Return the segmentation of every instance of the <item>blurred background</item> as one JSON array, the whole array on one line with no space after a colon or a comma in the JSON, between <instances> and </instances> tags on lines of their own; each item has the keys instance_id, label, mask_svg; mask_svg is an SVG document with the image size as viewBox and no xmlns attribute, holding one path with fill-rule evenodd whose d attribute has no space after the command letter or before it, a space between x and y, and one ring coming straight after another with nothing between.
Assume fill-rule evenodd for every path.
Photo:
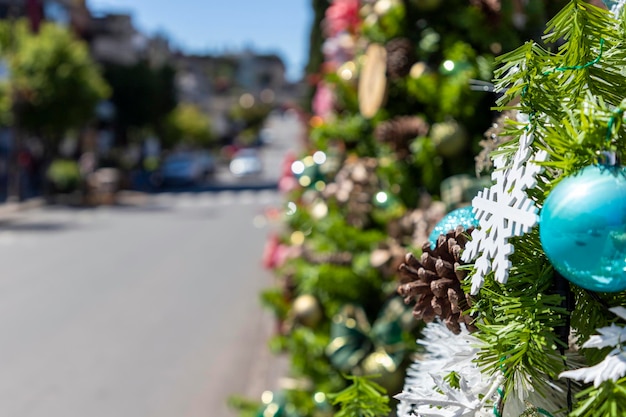
<instances>
[{"instance_id":1,"label":"blurred background","mask_svg":"<svg viewBox=\"0 0 626 417\"><path fill-rule=\"evenodd\" d=\"M260 307L258 293L273 281L260 264L265 240L276 219L275 210L280 204L276 188L285 154L300 150L304 133L300 103L307 89L302 81L312 14L308 1L212 1L0 0L0 259L7 271L0 280L0 416L135 416L215 416L236 415L227 409L226 398L235 393L256 397L273 385L281 372L265 345L275 323Z\"/></svg>"},{"instance_id":2,"label":"blurred background","mask_svg":"<svg viewBox=\"0 0 626 417\"><path fill-rule=\"evenodd\" d=\"M406 307L397 293L397 270L407 251L420 248L446 213L467 206L477 191L489 183L490 153L505 139L492 83L497 56L517 48L529 39L540 39L546 23L566 0L209 0L0 0L0 263L6 268L0 279L0 417L279 417L331 417L336 410L332 395L348 386L349 375L373 375L392 395L401 391L406 368L414 359L421 327L411 316L434 319L433 307ZM448 311L446 324L460 332L459 314Z\"/></svg>"}]
</instances>

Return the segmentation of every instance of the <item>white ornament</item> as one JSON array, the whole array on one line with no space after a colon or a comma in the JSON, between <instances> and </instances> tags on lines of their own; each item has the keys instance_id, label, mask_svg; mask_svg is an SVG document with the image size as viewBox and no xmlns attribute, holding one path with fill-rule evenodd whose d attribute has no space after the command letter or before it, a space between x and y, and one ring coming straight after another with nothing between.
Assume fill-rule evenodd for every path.
<instances>
[{"instance_id":1,"label":"white ornament","mask_svg":"<svg viewBox=\"0 0 626 417\"><path fill-rule=\"evenodd\" d=\"M418 358L408 370L403 392L395 397L400 400L397 410L398 417L421 417L494 416L494 407L501 399L496 390L503 385L504 377L499 371L491 376L483 374L476 363L482 342L463 328L461 334L456 335L439 322L433 322L426 325L418 342L425 347L425 353ZM542 378L534 381L529 377L514 373L514 387L503 407L503 417L517 417L527 410L529 404L547 410L559 410L565 405L566 393L562 388L548 381L544 382ZM455 371L460 380L460 389L453 388L445 382L444 377ZM534 389L540 386L545 387L544 392L558 393L558 397L544 396Z\"/></svg>"},{"instance_id":2,"label":"white ornament","mask_svg":"<svg viewBox=\"0 0 626 417\"><path fill-rule=\"evenodd\" d=\"M417 406L416 412L419 417L491 417L493 413L493 398L497 390L504 381L504 376L500 374L491 378L486 385L472 386L461 376L459 382L459 388L453 388L438 375L430 374L436 386L428 395L424 397L404 392L394 397L402 401L408 401Z\"/></svg>"},{"instance_id":3,"label":"white ornament","mask_svg":"<svg viewBox=\"0 0 626 417\"><path fill-rule=\"evenodd\" d=\"M626 343L626 328L612 324L611 326L598 329L597 330L600 335L593 335L581 346L584 348L594 348L601 349L605 347L612 346L616 347L605 357L605 359L596 365L563 372L558 376L561 378L568 378L578 380L587 383L593 381L596 388L600 386L603 382L609 380L616 381L626 374L626 352L623 351L622 343ZM622 307L616 307L609 309L615 314L626 320L626 309Z\"/></svg>"},{"instance_id":4,"label":"white ornament","mask_svg":"<svg viewBox=\"0 0 626 417\"><path fill-rule=\"evenodd\" d=\"M506 284L511 264L508 258L513 252L513 245L508 242L509 238L527 233L538 221L538 209L533 201L529 199L525 192L536 185L536 176L542 171L542 167L532 161L542 162L546 160L548 155L546 151L539 151L533 154L530 146L534 138L533 134L525 130L520 137L519 147L509 162L505 156L499 155L493 158L495 170L492 174L493 185L483 190L472 200L473 210L480 225L472 233L472 240L468 242L462 255L462 261L470 262L477 257L471 277L472 287L471 291L474 296L483 285L485 276L493 269L496 281Z\"/></svg>"},{"instance_id":5,"label":"white ornament","mask_svg":"<svg viewBox=\"0 0 626 417\"><path fill-rule=\"evenodd\" d=\"M502 381L499 375L487 379L481 373L475 361L479 350L480 341L463 329L461 335L456 335L439 322L433 322L426 326L418 343L424 345L426 353L409 368L403 392L394 397L400 400L397 411L398 417L472 417L493 416L493 404L498 398L496 392ZM443 378L454 371L459 377L459 389L451 387Z\"/></svg>"},{"instance_id":6,"label":"white ornament","mask_svg":"<svg viewBox=\"0 0 626 417\"><path fill-rule=\"evenodd\" d=\"M611 2L613 3L610 9L611 13L612 13L614 18L616 19L620 19L620 14L622 9L626 3L626 0L619 0Z\"/></svg>"},{"instance_id":7,"label":"white ornament","mask_svg":"<svg viewBox=\"0 0 626 417\"><path fill-rule=\"evenodd\" d=\"M614 355L608 355L603 361L592 367L578 368L580 369L562 372L559 377L572 379L582 381L585 383L594 382L594 387L598 387L605 381L609 380L616 381L625 375L626 375L626 356L624 352Z\"/></svg>"}]
</instances>

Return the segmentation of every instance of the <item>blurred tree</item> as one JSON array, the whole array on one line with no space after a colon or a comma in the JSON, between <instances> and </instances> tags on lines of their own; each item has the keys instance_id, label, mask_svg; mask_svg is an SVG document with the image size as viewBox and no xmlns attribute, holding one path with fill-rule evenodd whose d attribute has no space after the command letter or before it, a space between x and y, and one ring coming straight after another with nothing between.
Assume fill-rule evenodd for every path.
<instances>
[{"instance_id":1,"label":"blurred tree","mask_svg":"<svg viewBox=\"0 0 626 417\"><path fill-rule=\"evenodd\" d=\"M322 23L326 10L330 3L326 0L312 0L312 7L314 15L309 41L309 53L308 62L305 71L310 84L309 88L302 104L304 108L310 111L314 92L314 87L317 82L316 78L320 72L324 57L322 51L322 47L324 40L324 36L322 30Z\"/></svg>"},{"instance_id":2,"label":"blurred tree","mask_svg":"<svg viewBox=\"0 0 626 417\"><path fill-rule=\"evenodd\" d=\"M187 103L181 103L169 113L166 119L162 137L164 146L168 147L172 147L179 143L196 147L207 147L215 143L216 139L211 130L210 120L208 116L201 111L196 105Z\"/></svg>"},{"instance_id":3,"label":"blurred tree","mask_svg":"<svg viewBox=\"0 0 626 417\"><path fill-rule=\"evenodd\" d=\"M249 105L236 104L230 109L229 116L241 129L237 139L242 146L254 144L258 140L259 132L271 110L271 107L265 104L253 103Z\"/></svg>"},{"instance_id":4,"label":"blurred tree","mask_svg":"<svg viewBox=\"0 0 626 417\"><path fill-rule=\"evenodd\" d=\"M175 70L167 65L157 68L151 68L146 61L141 61L136 64L130 65L107 64L104 69L104 77L111 86L112 90L112 96L111 100L116 109L116 132L118 140L122 143L127 143L129 129L145 129L152 130L158 136L162 136L166 117L177 105L174 81Z\"/></svg>"},{"instance_id":5,"label":"blurred tree","mask_svg":"<svg viewBox=\"0 0 626 417\"><path fill-rule=\"evenodd\" d=\"M0 112L4 115L0 121L7 123L11 121L6 115L6 109L11 106L23 129L40 134L50 142L47 150L55 154L58 142L68 130L79 127L93 117L96 104L109 94L109 89L90 56L87 47L82 41L78 40L66 29L52 23L43 23L38 33L31 33L27 21L0 22L0 41L2 45L2 58L6 61L9 74L7 81L11 87L0 88Z\"/></svg>"}]
</instances>

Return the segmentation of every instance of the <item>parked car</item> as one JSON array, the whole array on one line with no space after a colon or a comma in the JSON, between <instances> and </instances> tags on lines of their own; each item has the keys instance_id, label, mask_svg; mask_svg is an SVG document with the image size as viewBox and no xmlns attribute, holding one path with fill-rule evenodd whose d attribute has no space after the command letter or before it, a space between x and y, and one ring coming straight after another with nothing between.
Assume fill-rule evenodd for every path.
<instances>
[{"instance_id":1,"label":"parked car","mask_svg":"<svg viewBox=\"0 0 626 417\"><path fill-rule=\"evenodd\" d=\"M207 180L215 172L216 168L215 158L209 152L185 152L183 153L174 153L165 158L161 166L159 174L161 185L188 185L199 184Z\"/></svg>"},{"instance_id":2,"label":"parked car","mask_svg":"<svg viewBox=\"0 0 626 417\"><path fill-rule=\"evenodd\" d=\"M258 151L253 148L244 148L236 152L229 165L230 172L237 177L241 177L259 174L263 169L263 165Z\"/></svg>"}]
</instances>

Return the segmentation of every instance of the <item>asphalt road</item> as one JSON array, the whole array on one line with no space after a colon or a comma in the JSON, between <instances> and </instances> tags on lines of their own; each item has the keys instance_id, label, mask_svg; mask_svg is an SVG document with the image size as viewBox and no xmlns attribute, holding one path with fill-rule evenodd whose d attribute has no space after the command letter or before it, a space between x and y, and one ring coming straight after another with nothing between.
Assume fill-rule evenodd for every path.
<instances>
[{"instance_id":1,"label":"asphalt road","mask_svg":"<svg viewBox=\"0 0 626 417\"><path fill-rule=\"evenodd\" d=\"M272 284L272 276L261 268L261 257L266 237L274 225L266 215L268 209L281 205L281 198L274 189L286 151L298 147L302 132L300 121L292 114L271 116L267 125L272 131L274 141L263 149L264 173L258 178L235 179L225 172L210 186L145 195L126 206L79 209L56 207L31 208L25 211L2 210L0 214L0 264L5 272L0 275L0 417L229 417L237 415L225 405L228 395L240 394L256 400L264 390L275 389L286 368L285 359L270 354L265 343L273 332L274 318L259 305L259 292Z\"/></svg>"},{"instance_id":2,"label":"asphalt road","mask_svg":"<svg viewBox=\"0 0 626 417\"><path fill-rule=\"evenodd\" d=\"M235 393L259 397L263 390L275 387L282 363L270 355L264 343L272 331L272 317L259 306L258 292L272 283L270 275L259 266L265 239L272 225L265 214L268 207L275 207L281 199L274 191L152 195L138 206L89 209L43 208L20 213L0 226L0 262L4 272L0 276L0 417L178 417L235 416L225 405L226 396Z\"/></svg>"}]
</instances>

